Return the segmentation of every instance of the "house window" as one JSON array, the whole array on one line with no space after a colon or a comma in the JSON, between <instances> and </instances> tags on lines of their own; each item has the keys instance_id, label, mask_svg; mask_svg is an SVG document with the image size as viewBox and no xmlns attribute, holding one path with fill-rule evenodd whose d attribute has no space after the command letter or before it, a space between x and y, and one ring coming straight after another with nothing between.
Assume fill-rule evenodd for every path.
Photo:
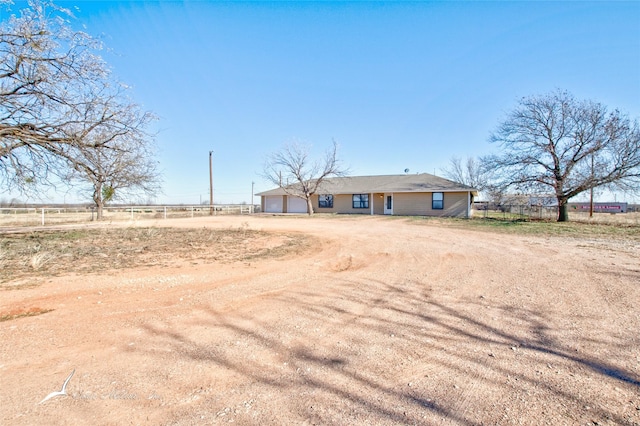
<instances>
[{"instance_id":1,"label":"house window","mask_svg":"<svg viewBox=\"0 0 640 426\"><path fill-rule=\"evenodd\" d=\"M367 208L369 208L369 194L353 194L352 199L352 205L354 209Z\"/></svg>"},{"instance_id":2,"label":"house window","mask_svg":"<svg viewBox=\"0 0 640 426\"><path fill-rule=\"evenodd\" d=\"M319 195L318 198L318 202L319 208L333 208L333 195Z\"/></svg>"},{"instance_id":3,"label":"house window","mask_svg":"<svg viewBox=\"0 0 640 426\"><path fill-rule=\"evenodd\" d=\"M434 192L432 195L432 208L433 210L442 209L444 208L444 204L443 199L444 201L444 194L441 192Z\"/></svg>"}]
</instances>

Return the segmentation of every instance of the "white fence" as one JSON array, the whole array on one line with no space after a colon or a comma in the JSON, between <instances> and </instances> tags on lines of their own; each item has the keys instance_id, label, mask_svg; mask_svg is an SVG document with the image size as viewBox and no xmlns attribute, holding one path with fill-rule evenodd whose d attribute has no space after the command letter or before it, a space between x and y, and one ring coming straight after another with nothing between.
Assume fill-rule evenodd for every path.
<instances>
[{"instance_id":1,"label":"white fence","mask_svg":"<svg viewBox=\"0 0 640 426\"><path fill-rule=\"evenodd\" d=\"M260 205L216 205L212 207L206 205L174 206L129 206L105 207L103 211L103 221L119 221L149 219L158 219L200 217L214 215L244 215L259 212ZM89 222L97 219L96 209L91 207L31 207L29 208L0 208L0 226L40 226L57 224Z\"/></svg>"}]
</instances>

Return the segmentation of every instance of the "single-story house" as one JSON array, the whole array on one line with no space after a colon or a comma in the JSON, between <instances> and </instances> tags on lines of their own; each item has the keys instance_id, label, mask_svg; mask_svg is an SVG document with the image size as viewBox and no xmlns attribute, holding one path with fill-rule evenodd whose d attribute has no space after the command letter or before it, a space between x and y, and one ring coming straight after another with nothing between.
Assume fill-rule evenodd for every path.
<instances>
[{"instance_id":1,"label":"single-story house","mask_svg":"<svg viewBox=\"0 0 640 426\"><path fill-rule=\"evenodd\" d=\"M470 217L473 200L478 193L477 189L427 173L419 174L339 177L325 179L312 197L313 212L322 213L389 215ZM296 186L291 185L285 188L278 188L256 194L261 197L262 211L268 213L307 213L307 204L305 199L294 195Z\"/></svg>"}]
</instances>

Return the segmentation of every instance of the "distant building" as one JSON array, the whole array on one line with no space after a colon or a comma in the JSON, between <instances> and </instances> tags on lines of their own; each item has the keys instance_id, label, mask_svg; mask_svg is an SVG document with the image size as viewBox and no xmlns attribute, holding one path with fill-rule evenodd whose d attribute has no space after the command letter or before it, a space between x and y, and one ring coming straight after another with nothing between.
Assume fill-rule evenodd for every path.
<instances>
[{"instance_id":1,"label":"distant building","mask_svg":"<svg viewBox=\"0 0 640 426\"><path fill-rule=\"evenodd\" d=\"M598 202L593 204L593 211L596 213L627 213L627 203L613 202ZM580 203L569 203L569 211L590 212L590 202L582 202Z\"/></svg>"},{"instance_id":2,"label":"distant building","mask_svg":"<svg viewBox=\"0 0 640 426\"><path fill-rule=\"evenodd\" d=\"M533 195L529 197L529 206L543 206L545 207L558 206L558 201L556 195Z\"/></svg>"}]
</instances>

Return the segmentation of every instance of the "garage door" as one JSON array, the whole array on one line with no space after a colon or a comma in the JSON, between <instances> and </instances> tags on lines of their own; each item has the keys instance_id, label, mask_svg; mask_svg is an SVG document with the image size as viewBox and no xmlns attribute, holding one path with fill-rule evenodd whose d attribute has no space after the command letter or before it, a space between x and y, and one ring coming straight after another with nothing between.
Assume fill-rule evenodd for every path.
<instances>
[{"instance_id":1,"label":"garage door","mask_svg":"<svg viewBox=\"0 0 640 426\"><path fill-rule=\"evenodd\" d=\"M266 196L265 199L265 212L274 213L283 213L283 196Z\"/></svg>"},{"instance_id":2,"label":"garage door","mask_svg":"<svg viewBox=\"0 0 640 426\"><path fill-rule=\"evenodd\" d=\"M287 213L307 213L307 204L306 200L301 198L295 197L288 197L287 208Z\"/></svg>"}]
</instances>

